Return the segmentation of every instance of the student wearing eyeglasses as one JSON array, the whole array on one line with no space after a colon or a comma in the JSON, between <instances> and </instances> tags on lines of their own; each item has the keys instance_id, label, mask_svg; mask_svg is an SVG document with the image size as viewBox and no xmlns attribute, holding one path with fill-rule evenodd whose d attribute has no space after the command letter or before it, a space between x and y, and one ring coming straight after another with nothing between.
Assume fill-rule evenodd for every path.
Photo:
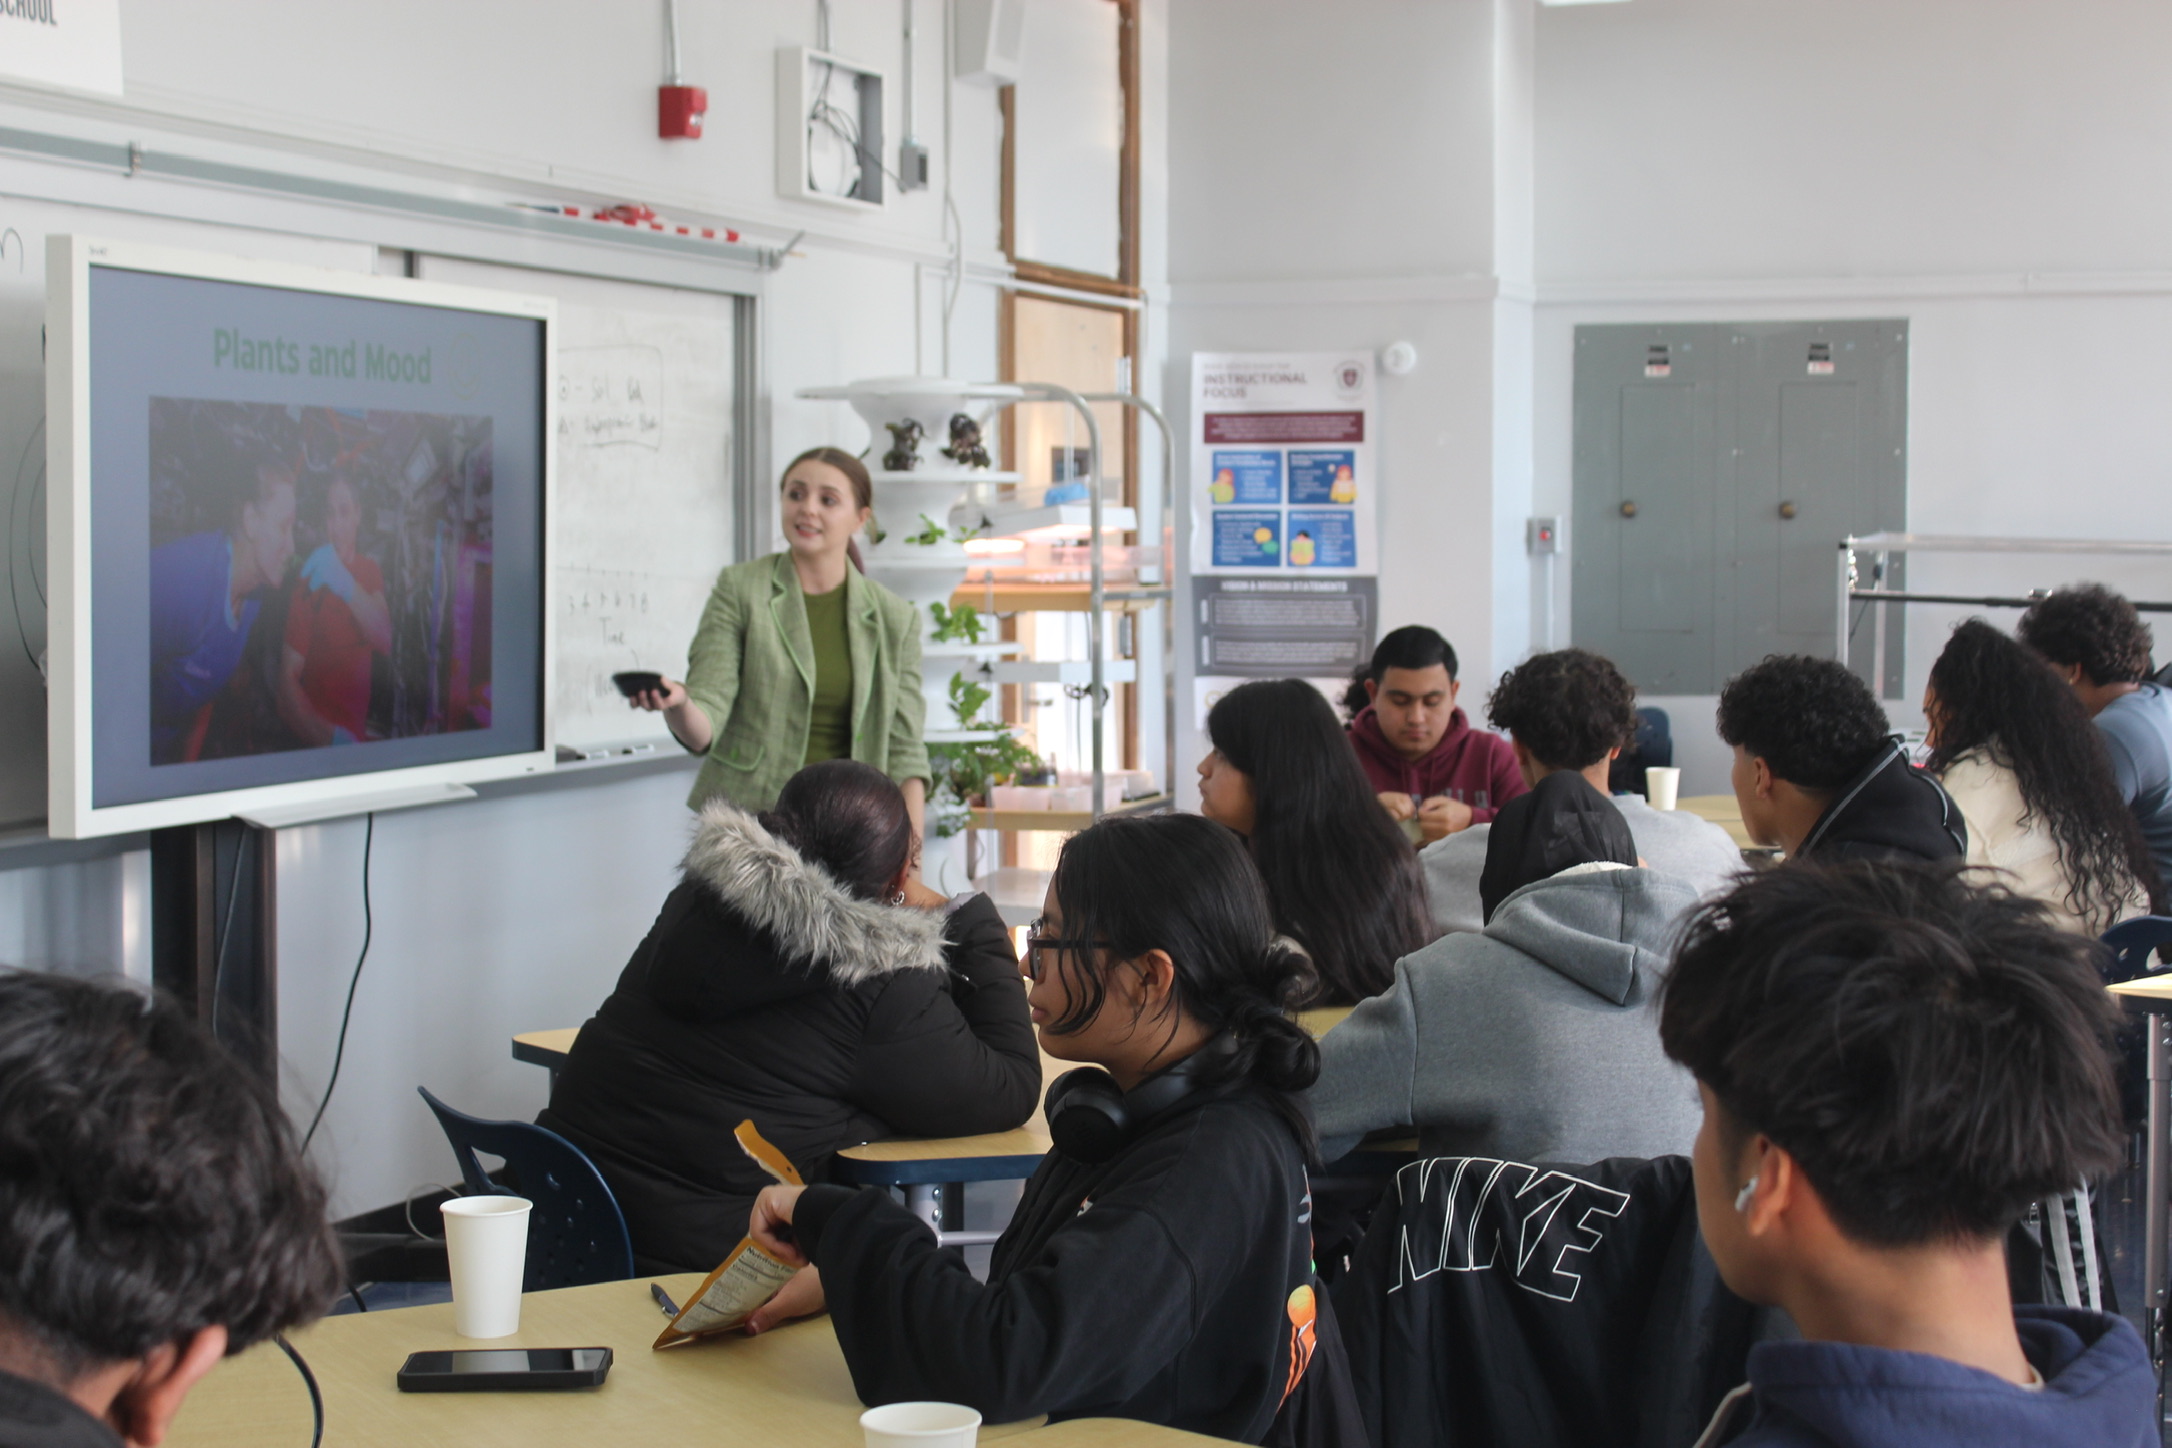
<instances>
[{"instance_id":1,"label":"student wearing eyeglasses","mask_svg":"<svg viewBox=\"0 0 2172 1448\"><path fill-rule=\"evenodd\" d=\"M1318 1047L1284 1012L1308 976L1301 956L1279 943L1260 879L1235 835L1195 815L1109 819L1067 842L1025 956L1029 1005L1045 1053L1082 1064L1050 1087L1046 1112L1055 1145L1034 1175L981 1283L888 1193L830 1185L767 1189L756 1202L749 1231L782 1260L815 1264L749 1324L755 1332L827 1304L859 1395L868 1404L931 1399L970 1404L992 1422L1047 1416L1123 1416L1245 1442L1359 1442L1346 1364L1311 1266L1310 1125L1299 1095L1317 1073Z\"/></svg>"}]
</instances>

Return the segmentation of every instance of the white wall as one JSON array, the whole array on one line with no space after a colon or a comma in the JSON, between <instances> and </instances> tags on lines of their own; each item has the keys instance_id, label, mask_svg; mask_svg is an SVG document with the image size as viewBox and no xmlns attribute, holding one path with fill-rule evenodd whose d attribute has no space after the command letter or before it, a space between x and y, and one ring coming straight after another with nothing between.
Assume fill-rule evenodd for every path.
<instances>
[{"instance_id":1,"label":"white wall","mask_svg":"<svg viewBox=\"0 0 2172 1448\"><path fill-rule=\"evenodd\" d=\"M127 95L116 102L0 85L0 124L473 200L644 201L675 218L730 224L765 246L808 232L762 288L767 384L761 407L776 460L819 442L862 447L866 430L843 406L795 400L802 386L941 368L943 280L950 263L941 190L949 167L966 250L949 363L954 375L995 376L999 126L993 91L959 86L944 154L944 4L916 0L918 133L932 150L934 187L899 197L877 217L779 198L775 185L773 50L816 40L813 0L717 0L685 7L685 78L711 94L705 139L673 143L654 136L662 6L559 0L384 0L372 6L208 0L187 7L123 0ZM578 1024L601 1000L667 892L688 828L684 766L612 775L380 819L374 850L375 933L335 1100L313 1153L335 1181L335 1213L375 1208L454 1171L450 1156L416 1096L419 1083L476 1112L530 1116L544 1101L545 1074L508 1057L512 1031ZM361 821L285 831L279 839L282 1086L290 1110L305 1122L327 1077L344 993L361 939ZM147 857L141 852L80 858L54 846L0 850L0 962L147 973ZM382 237L335 208L0 156L0 226L15 197L172 214L353 243L360 268ZM887 163L895 165L903 0L834 5L834 49L890 72ZM1148 65L1165 66L1159 1L1147 7Z\"/></svg>"},{"instance_id":2,"label":"white wall","mask_svg":"<svg viewBox=\"0 0 2172 1448\"><path fill-rule=\"evenodd\" d=\"M1466 679L1486 680L1522 652L1528 603L1519 535L1528 497L1530 371L1516 362L1530 347L1529 0L1417 5L1374 0L1326 6L1299 0L1188 0L1171 11L1169 264L1171 348L1164 384L1180 413L1189 394L1189 355L1196 351L1377 349L1399 339L1415 343L1421 360L1410 376L1380 378L1380 603L1382 628L1420 621L1439 627L1457 645ZM1178 731L1187 760L1198 756L1189 725Z\"/></svg>"},{"instance_id":3,"label":"white wall","mask_svg":"<svg viewBox=\"0 0 2172 1448\"><path fill-rule=\"evenodd\" d=\"M2172 46L2172 11L2138 0L2057 7L1876 0L1640 0L1628 5L1547 9L1538 14L1536 511L1569 512L1573 328L1580 323L1898 317L1910 321L1909 526L1920 533L2172 539L2172 174L2172 96L2157 62ZM2146 597L2172 598L2172 568L2069 559L1939 560L1918 556L1910 585L2009 593L2100 576ZM1911 609L1907 687L1888 708L1897 727L1917 727L1921 683L1949 625L1969 609ZM1724 791L1725 779L1693 758L1684 792ZM1685 700L1674 702L1677 741L1710 724ZM1567 638L1568 570L1564 559L1555 603Z\"/></svg>"}]
</instances>

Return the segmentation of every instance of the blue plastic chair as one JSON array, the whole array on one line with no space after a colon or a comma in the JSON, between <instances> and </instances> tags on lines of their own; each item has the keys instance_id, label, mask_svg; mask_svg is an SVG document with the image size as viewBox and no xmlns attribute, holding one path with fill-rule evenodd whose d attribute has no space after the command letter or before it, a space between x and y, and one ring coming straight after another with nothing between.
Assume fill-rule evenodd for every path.
<instances>
[{"instance_id":1,"label":"blue plastic chair","mask_svg":"<svg viewBox=\"0 0 2172 1448\"><path fill-rule=\"evenodd\" d=\"M2168 969L2167 965L2155 958L2157 950L2172 941L2172 917L2143 916L2121 922L2103 934L2102 942L2111 952L2111 961L2105 968L2106 984L2115 984Z\"/></svg>"},{"instance_id":2,"label":"blue plastic chair","mask_svg":"<svg viewBox=\"0 0 2172 1448\"><path fill-rule=\"evenodd\" d=\"M594 1163L574 1143L533 1123L479 1119L449 1107L423 1087L417 1090L437 1117L458 1160L469 1195L501 1194L506 1188L491 1181L477 1157L478 1151L502 1158L519 1184L519 1194L532 1202L523 1292L529 1292L632 1278L634 1266L628 1229L616 1200Z\"/></svg>"}]
</instances>

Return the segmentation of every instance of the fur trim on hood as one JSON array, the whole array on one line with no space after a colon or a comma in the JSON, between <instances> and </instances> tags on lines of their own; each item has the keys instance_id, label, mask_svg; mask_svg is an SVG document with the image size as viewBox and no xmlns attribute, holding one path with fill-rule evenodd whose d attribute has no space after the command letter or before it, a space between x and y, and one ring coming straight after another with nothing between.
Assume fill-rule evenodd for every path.
<instances>
[{"instance_id":1,"label":"fur trim on hood","mask_svg":"<svg viewBox=\"0 0 2172 1448\"><path fill-rule=\"evenodd\" d=\"M725 905L775 942L785 958L810 960L839 985L849 988L898 970L946 968L942 917L926 911L857 899L820 867L768 832L754 817L720 801L703 808L695 838L682 866L688 876L708 886Z\"/></svg>"}]
</instances>

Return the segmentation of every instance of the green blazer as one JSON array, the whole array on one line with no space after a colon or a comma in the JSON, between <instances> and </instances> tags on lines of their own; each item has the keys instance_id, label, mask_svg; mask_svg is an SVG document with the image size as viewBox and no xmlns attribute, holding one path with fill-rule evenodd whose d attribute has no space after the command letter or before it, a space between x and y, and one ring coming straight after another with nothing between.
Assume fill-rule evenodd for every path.
<instances>
[{"instance_id":1,"label":"green blazer","mask_svg":"<svg viewBox=\"0 0 2172 1448\"><path fill-rule=\"evenodd\" d=\"M719 576L690 649L687 691L711 722L712 742L688 801L694 810L719 797L748 812L769 808L804 759L815 687L815 652L800 585L789 553L779 553L726 568ZM923 736L926 703L921 692L920 618L912 605L848 565L846 576L848 638L852 671L852 758L881 768L896 781L931 777Z\"/></svg>"}]
</instances>

